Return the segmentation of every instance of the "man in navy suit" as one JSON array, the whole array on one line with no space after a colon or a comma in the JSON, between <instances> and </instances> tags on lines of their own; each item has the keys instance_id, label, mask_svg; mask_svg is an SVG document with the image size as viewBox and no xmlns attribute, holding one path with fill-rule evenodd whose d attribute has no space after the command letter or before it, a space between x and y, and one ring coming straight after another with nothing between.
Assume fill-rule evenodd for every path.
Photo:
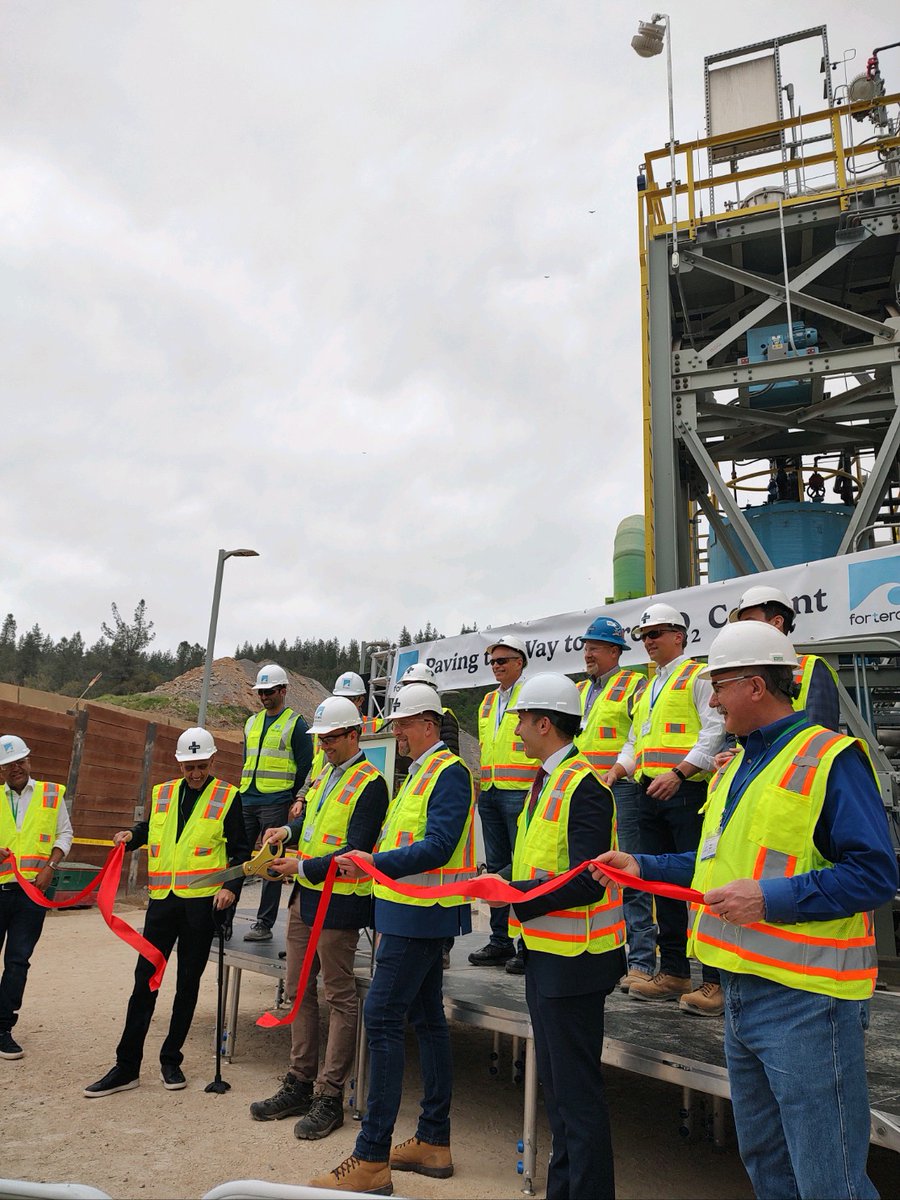
<instances>
[{"instance_id":1,"label":"man in navy suit","mask_svg":"<svg viewBox=\"0 0 900 1200\"><path fill-rule=\"evenodd\" d=\"M547 1200L565 1200L590 1196L606 1200L614 1196L614 1171L608 1113L600 1064L604 1027L604 1002L625 970L625 925L619 888L602 889L586 870L544 898L512 904L510 937L520 933L524 941L526 996L532 1023L537 1066L552 1134L552 1149L547 1182ZM534 676L524 684L514 704L518 719L516 731L528 754L542 764L520 816L511 872L514 887L526 894L547 879L598 855L614 844L614 797L572 743L581 722L581 697L575 684L565 676L547 673Z\"/></svg>"}]
</instances>

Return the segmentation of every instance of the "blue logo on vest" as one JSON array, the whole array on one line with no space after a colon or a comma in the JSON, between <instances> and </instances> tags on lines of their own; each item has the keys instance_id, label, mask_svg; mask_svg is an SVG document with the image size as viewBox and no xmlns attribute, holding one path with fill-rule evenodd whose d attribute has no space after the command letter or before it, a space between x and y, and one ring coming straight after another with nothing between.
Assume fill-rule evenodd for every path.
<instances>
[{"instance_id":1,"label":"blue logo on vest","mask_svg":"<svg viewBox=\"0 0 900 1200\"><path fill-rule=\"evenodd\" d=\"M866 627L878 632L880 626L900 627L900 554L892 553L884 557L866 561L848 564L848 579L850 622L855 628Z\"/></svg>"}]
</instances>

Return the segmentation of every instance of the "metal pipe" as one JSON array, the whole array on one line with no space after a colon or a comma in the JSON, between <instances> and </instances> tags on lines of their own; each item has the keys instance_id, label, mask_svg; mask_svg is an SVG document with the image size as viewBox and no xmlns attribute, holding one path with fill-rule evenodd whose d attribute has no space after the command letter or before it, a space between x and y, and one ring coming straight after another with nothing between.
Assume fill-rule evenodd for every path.
<instances>
[{"instance_id":1,"label":"metal pipe","mask_svg":"<svg viewBox=\"0 0 900 1200\"><path fill-rule=\"evenodd\" d=\"M208 639L198 711L197 725L205 729L217 625L225 559L232 557L251 557L258 556L258 552L251 549L240 549L227 551L219 548L209 627Z\"/></svg>"}]
</instances>

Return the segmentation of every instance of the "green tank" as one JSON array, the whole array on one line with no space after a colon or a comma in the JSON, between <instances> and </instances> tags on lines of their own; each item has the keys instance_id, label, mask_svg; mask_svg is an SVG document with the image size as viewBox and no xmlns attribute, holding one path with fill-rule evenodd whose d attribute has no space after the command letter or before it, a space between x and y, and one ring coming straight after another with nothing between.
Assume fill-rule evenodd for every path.
<instances>
[{"instance_id":1,"label":"green tank","mask_svg":"<svg viewBox=\"0 0 900 1200\"><path fill-rule=\"evenodd\" d=\"M624 518L618 526L614 543L613 566L614 593L613 600L617 602L646 596L645 567L645 519L641 513Z\"/></svg>"}]
</instances>

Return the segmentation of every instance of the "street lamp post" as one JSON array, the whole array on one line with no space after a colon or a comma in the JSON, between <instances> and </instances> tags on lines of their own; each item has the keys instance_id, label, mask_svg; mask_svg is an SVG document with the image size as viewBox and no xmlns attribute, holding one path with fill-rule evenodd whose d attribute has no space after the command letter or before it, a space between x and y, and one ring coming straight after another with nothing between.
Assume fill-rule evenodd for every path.
<instances>
[{"instance_id":1,"label":"street lamp post","mask_svg":"<svg viewBox=\"0 0 900 1200\"><path fill-rule=\"evenodd\" d=\"M241 549L229 550L219 549L209 628L208 640L198 712L198 727L205 728L214 652L219 607L225 560L231 557L258 557L258 552L251 549Z\"/></svg>"},{"instance_id":2,"label":"street lamp post","mask_svg":"<svg viewBox=\"0 0 900 1200\"><path fill-rule=\"evenodd\" d=\"M671 45L671 17L664 13L655 13L649 22L639 22L639 31L632 39L631 46L639 56L646 58L653 57L661 53L665 43L667 59L667 78L668 90L670 170L672 236L671 268L677 271L679 264L677 218L677 191L676 176L673 83Z\"/></svg>"}]
</instances>

